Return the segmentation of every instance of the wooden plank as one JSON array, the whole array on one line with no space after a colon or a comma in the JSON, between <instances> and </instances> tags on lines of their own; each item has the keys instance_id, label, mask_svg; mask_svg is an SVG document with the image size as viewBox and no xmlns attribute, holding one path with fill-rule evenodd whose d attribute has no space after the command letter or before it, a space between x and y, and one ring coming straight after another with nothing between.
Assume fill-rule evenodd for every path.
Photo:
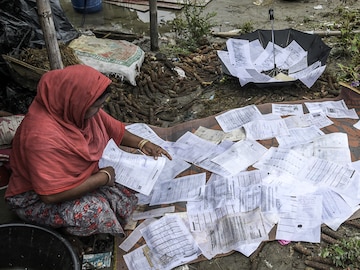
<instances>
[{"instance_id":1,"label":"wooden plank","mask_svg":"<svg viewBox=\"0 0 360 270\"><path fill-rule=\"evenodd\" d=\"M111 0L112 3L124 3L134 5L132 4L139 5L143 5L149 7L149 1L145 0ZM183 5L175 3L163 2L159 2L158 0L157 5L157 7L164 8L180 10L183 8Z\"/></svg>"},{"instance_id":2,"label":"wooden plank","mask_svg":"<svg viewBox=\"0 0 360 270\"><path fill-rule=\"evenodd\" d=\"M184 6L187 3L198 6L204 6L208 4L211 0L158 0L157 3L157 7L160 8L168 9L181 10ZM149 11L149 1L147 0L104 0L104 3L113 4L119 6L133 9L144 12Z\"/></svg>"},{"instance_id":3,"label":"wooden plank","mask_svg":"<svg viewBox=\"0 0 360 270\"><path fill-rule=\"evenodd\" d=\"M162 2L158 1L157 3L157 7L171 9L177 10L181 10L183 7L183 5L170 3L168 2Z\"/></svg>"},{"instance_id":4,"label":"wooden plank","mask_svg":"<svg viewBox=\"0 0 360 270\"><path fill-rule=\"evenodd\" d=\"M183 5L187 4L187 3L191 5L201 6L205 6L212 0L158 0L158 4L159 6L159 2L174 3L180 4Z\"/></svg>"},{"instance_id":5,"label":"wooden plank","mask_svg":"<svg viewBox=\"0 0 360 270\"><path fill-rule=\"evenodd\" d=\"M122 2L114 1L110 1L104 0L103 2L108 4L112 4L118 6L132 9L143 12L145 12L149 11L149 6L144 5L132 4Z\"/></svg>"},{"instance_id":6,"label":"wooden plank","mask_svg":"<svg viewBox=\"0 0 360 270\"><path fill-rule=\"evenodd\" d=\"M135 34L129 33L118 32L113 30L99 29L90 29L95 35L98 38L107 38L117 40L126 40L130 42L135 41L133 40L139 39L139 36Z\"/></svg>"}]
</instances>

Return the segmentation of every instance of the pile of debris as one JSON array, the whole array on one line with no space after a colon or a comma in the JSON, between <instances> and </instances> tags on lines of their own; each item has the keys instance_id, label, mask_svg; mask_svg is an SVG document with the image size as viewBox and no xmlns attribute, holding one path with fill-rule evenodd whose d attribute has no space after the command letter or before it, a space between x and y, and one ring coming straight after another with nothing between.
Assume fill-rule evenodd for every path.
<instances>
[{"instance_id":1,"label":"pile of debris","mask_svg":"<svg viewBox=\"0 0 360 270\"><path fill-rule=\"evenodd\" d=\"M17 57L19 60L29 64L32 66L46 70L50 70L50 63L48 59L47 49L45 47L41 49L29 48L27 48L23 49L19 55ZM81 62L76 55L73 49L68 46L64 44L60 44L59 49L63 63L64 66L68 66L78 64L82 63Z\"/></svg>"},{"instance_id":2,"label":"pile of debris","mask_svg":"<svg viewBox=\"0 0 360 270\"><path fill-rule=\"evenodd\" d=\"M140 73L137 77L137 85L135 86L113 80L115 86L111 100L105 105L105 109L114 117L124 122L131 123L135 123L140 122L163 127L173 126L178 123L195 118L192 114L197 113L192 108L196 104L215 82L219 81L222 75L221 64L217 55L217 50L221 49L219 45L206 45L199 48L196 52L186 56L179 56L179 58L170 60L164 55L160 53L155 55L147 52Z\"/></svg>"}]
</instances>

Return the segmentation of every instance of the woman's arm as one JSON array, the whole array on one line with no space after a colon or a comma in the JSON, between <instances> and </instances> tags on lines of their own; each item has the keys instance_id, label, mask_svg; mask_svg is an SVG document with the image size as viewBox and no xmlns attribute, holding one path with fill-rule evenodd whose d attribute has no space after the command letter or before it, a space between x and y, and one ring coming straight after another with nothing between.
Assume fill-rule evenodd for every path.
<instances>
[{"instance_id":1,"label":"woman's arm","mask_svg":"<svg viewBox=\"0 0 360 270\"><path fill-rule=\"evenodd\" d=\"M157 145L134 134L126 130L125 131L121 144L121 145L140 149L143 153L147 155L154 156L155 159L160 156L164 155L171 160L172 158L170 154L165 150L161 147Z\"/></svg>"},{"instance_id":2,"label":"woman's arm","mask_svg":"<svg viewBox=\"0 0 360 270\"><path fill-rule=\"evenodd\" d=\"M139 142L144 138L142 138L130 132L125 129L123 137L121 143L121 145L133 148L138 148L138 146Z\"/></svg>"},{"instance_id":3,"label":"woman's arm","mask_svg":"<svg viewBox=\"0 0 360 270\"><path fill-rule=\"evenodd\" d=\"M55 194L47 195L39 195L42 201L48 204L53 203L57 203L75 199L79 198L84 195L102 186L114 186L115 180L115 173L113 167L107 167L101 169L96 173L90 176L88 179L78 186L72 189Z\"/></svg>"}]
</instances>

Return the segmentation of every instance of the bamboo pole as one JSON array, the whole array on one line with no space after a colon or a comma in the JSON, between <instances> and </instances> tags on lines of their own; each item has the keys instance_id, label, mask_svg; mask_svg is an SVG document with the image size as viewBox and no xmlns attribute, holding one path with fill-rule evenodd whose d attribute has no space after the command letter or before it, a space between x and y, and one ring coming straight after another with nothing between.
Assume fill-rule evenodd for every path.
<instances>
[{"instance_id":1,"label":"bamboo pole","mask_svg":"<svg viewBox=\"0 0 360 270\"><path fill-rule=\"evenodd\" d=\"M339 82L339 85L343 86L359 94L360 94L360 90L354 87L353 87L347 83L343 82Z\"/></svg>"},{"instance_id":2,"label":"bamboo pole","mask_svg":"<svg viewBox=\"0 0 360 270\"><path fill-rule=\"evenodd\" d=\"M51 8L49 0L37 0L37 6L39 19L42 29L49 60L50 64L50 69L62 69L63 67L60 51L56 35L56 32L53 20Z\"/></svg>"},{"instance_id":3,"label":"bamboo pole","mask_svg":"<svg viewBox=\"0 0 360 270\"><path fill-rule=\"evenodd\" d=\"M213 32L212 35L215 36L219 37L228 38L236 37L242 34L242 29L235 29L227 32ZM304 33L315 34L322 37L331 36L340 36L342 35L341 31L303 31ZM350 32L353 34L359 34L360 32L360 30L354 30Z\"/></svg>"},{"instance_id":4,"label":"bamboo pole","mask_svg":"<svg viewBox=\"0 0 360 270\"><path fill-rule=\"evenodd\" d=\"M340 36L344 34L340 31L333 30L331 31L304 31L305 33L314 34L318 35L322 37L331 36ZM360 32L360 30L354 30L349 32L352 34L359 34Z\"/></svg>"},{"instance_id":5,"label":"bamboo pole","mask_svg":"<svg viewBox=\"0 0 360 270\"><path fill-rule=\"evenodd\" d=\"M157 15L157 0L149 0L150 12L150 33L151 51L157 51L159 50L158 39L158 34Z\"/></svg>"}]
</instances>

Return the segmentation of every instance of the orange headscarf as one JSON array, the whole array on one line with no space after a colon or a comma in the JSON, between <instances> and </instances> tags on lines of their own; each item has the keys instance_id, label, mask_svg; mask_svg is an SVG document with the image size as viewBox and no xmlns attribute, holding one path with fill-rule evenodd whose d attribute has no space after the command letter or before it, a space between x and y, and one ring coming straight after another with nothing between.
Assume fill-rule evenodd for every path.
<instances>
[{"instance_id":1,"label":"orange headscarf","mask_svg":"<svg viewBox=\"0 0 360 270\"><path fill-rule=\"evenodd\" d=\"M115 142L120 143L125 129L123 124L101 110L91 118L85 121L84 116L87 110L100 96L112 81L110 79L91 67L84 65L74 65L62 69L50 71L43 75L38 85L37 94L18 130L13 140L12 155L10 159L12 174L6 193L6 197L32 190L42 195L55 194L70 189L79 185L98 169L98 160L102 157L102 152L109 139L113 138Z\"/></svg>"}]
</instances>

